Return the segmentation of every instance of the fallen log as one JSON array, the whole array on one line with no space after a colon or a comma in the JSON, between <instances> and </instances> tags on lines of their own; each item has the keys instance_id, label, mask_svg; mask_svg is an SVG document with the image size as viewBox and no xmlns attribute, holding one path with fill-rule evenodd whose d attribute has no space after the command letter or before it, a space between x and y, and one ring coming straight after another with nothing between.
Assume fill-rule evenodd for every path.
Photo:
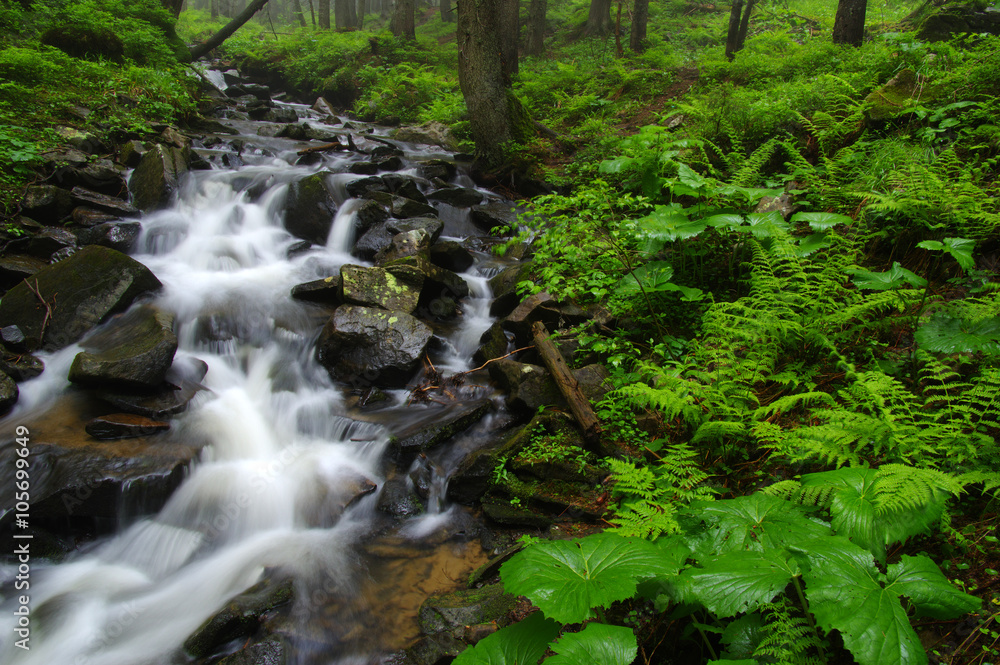
<instances>
[{"instance_id":1,"label":"fallen log","mask_svg":"<svg viewBox=\"0 0 1000 665\"><path fill-rule=\"evenodd\" d=\"M299 156L318 152L331 151L341 151L348 150L349 146L343 144L338 141L317 146L307 147L296 152Z\"/></svg>"},{"instance_id":2,"label":"fallen log","mask_svg":"<svg viewBox=\"0 0 1000 665\"><path fill-rule=\"evenodd\" d=\"M587 397L583 394L577 381L569 369L562 355L549 337L547 330L542 322L535 322L532 326L533 341L536 351L549 371L557 387L566 400L574 417L580 426L585 440L589 443L596 443L600 436L601 431L600 422L593 410Z\"/></svg>"}]
</instances>

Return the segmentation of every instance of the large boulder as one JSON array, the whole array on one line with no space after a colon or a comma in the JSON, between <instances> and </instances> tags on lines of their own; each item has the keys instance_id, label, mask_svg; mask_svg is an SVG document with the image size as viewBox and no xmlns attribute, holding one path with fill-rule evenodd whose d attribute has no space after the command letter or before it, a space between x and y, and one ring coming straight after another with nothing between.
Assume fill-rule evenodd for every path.
<instances>
[{"instance_id":1,"label":"large boulder","mask_svg":"<svg viewBox=\"0 0 1000 665\"><path fill-rule=\"evenodd\" d=\"M380 264L402 258L428 252L431 242L429 234L420 228L396 234L392 239L389 245L380 251L376 256L376 263Z\"/></svg>"},{"instance_id":2,"label":"large boulder","mask_svg":"<svg viewBox=\"0 0 1000 665\"><path fill-rule=\"evenodd\" d=\"M474 264L475 260L471 252L460 243L452 240L438 242L430 248L430 261L435 264L446 269L459 273L464 272Z\"/></svg>"},{"instance_id":3,"label":"large boulder","mask_svg":"<svg viewBox=\"0 0 1000 665\"><path fill-rule=\"evenodd\" d=\"M416 370L433 334L430 328L409 314L365 307L343 305L337 309L321 333L317 348L318 359L335 379L359 386L374 385L385 387L403 387Z\"/></svg>"},{"instance_id":4,"label":"large boulder","mask_svg":"<svg viewBox=\"0 0 1000 665\"><path fill-rule=\"evenodd\" d=\"M458 151L459 143L447 126L434 120L419 126L406 126L398 128L392 135L394 139L405 142L432 145L436 145L452 152Z\"/></svg>"},{"instance_id":5,"label":"large boulder","mask_svg":"<svg viewBox=\"0 0 1000 665\"><path fill-rule=\"evenodd\" d=\"M430 597L422 603L418 613L418 620L422 631L427 634L454 631L456 636L462 635L467 626L496 622L504 626L508 615L515 607L517 600L516 596L504 592L503 585L498 583L475 589L461 590Z\"/></svg>"},{"instance_id":6,"label":"large boulder","mask_svg":"<svg viewBox=\"0 0 1000 665\"><path fill-rule=\"evenodd\" d=\"M44 224L57 224L70 215L74 202L69 192L62 188L52 185L35 185L27 188L21 203L21 213Z\"/></svg>"},{"instance_id":7,"label":"large boulder","mask_svg":"<svg viewBox=\"0 0 1000 665\"><path fill-rule=\"evenodd\" d=\"M415 423L390 436L390 443L395 459L404 466L408 466L415 455L426 451L448 440L469 428L483 418L492 409L492 402L486 398L467 404L455 404L442 407L431 407L427 413Z\"/></svg>"},{"instance_id":8,"label":"large boulder","mask_svg":"<svg viewBox=\"0 0 1000 665\"><path fill-rule=\"evenodd\" d=\"M397 276L383 268L346 265L341 268L342 297L346 303L395 311L400 311L410 314L417 308L423 283L420 273Z\"/></svg>"},{"instance_id":9,"label":"large boulder","mask_svg":"<svg viewBox=\"0 0 1000 665\"><path fill-rule=\"evenodd\" d=\"M510 203L491 202L486 204L471 207L470 219L480 229L488 233L495 234L501 232L509 232L517 227L517 214Z\"/></svg>"},{"instance_id":10,"label":"large boulder","mask_svg":"<svg viewBox=\"0 0 1000 665\"><path fill-rule=\"evenodd\" d=\"M175 147L157 144L143 155L138 166L132 174L128 185L136 207L144 211L149 211L164 207L177 187L181 178L188 170L189 152Z\"/></svg>"},{"instance_id":11,"label":"large boulder","mask_svg":"<svg viewBox=\"0 0 1000 665\"><path fill-rule=\"evenodd\" d=\"M475 189L460 187L452 187L437 190L430 193L426 196L430 200L435 201L462 208L478 205L484 200L484 195Z\"/></svg>"},{"instance_id":12,"label":"large boulder","mask_svg":"<svg viewBox=\"0 0 1000 665\"><path fill-rule=\"evenodd\" d=\"M178 343L173 327L173 315L147 305L135 308L111 321L106 327L90 336L80 344L85 350L76 356L69 370L69 381L84 386L150 391L159 387L171 366Z\"/></svg>"},{"instance_id":13,"label":"large boulder","mask_svg":"<svg viewBox=\"0 0 1000 665\"><path fill-rule=\"evenodd\" d=\"M284 226L292 235L320 245L325 245L338 207L328 187L326 173L320 172L306 177L290 184L286 201Z\"/></svg>"},{"instance_id":14,"label":"large boulder","mask_svg":"<svg viewBox=\"0 0 1000 665\"><path fill-rule=\"evenodd\" d=\"M124 412L158 420L164 420L183 411L198 392L205 389L200 382L207 372L207 364L199 360L186 359L188 362L175 362L167 373L165 380L156 390L148 393L141 393L134 390L106 389L94 391L93 395Z\"/></svg>"},{"instance_id":15,"label":"large boulder","mask_svg":"<svg viewBox=\"0 0 1000 665\"><path fill-rule=\"evenodd\" d=\"M93 244L111 248L121 252L129 252L142 231L140 222L120 221L109 221L81 230L77 236L78 241L81 246Z\"/></svg>"},{"instance_id":16,"label":"large boulder","mask_svg":"<svg viewBox=\"0 0 1000 665\"><path fill-rule=\"evenodd\" d=\"M42 347L48 350L60 349L77 341L92 328L112 314L126 309L140 295L159 289L162 284L143 264L113 249L92 245L82 249L68 259L41 269L31 277L30 284L22 282L10 289L0 302L0 327L17 324L25 335L25 346L30 349Z\"/></svg>"},{"instance_id":17,"label":"large boulder","mask_svg":"<svg viewBox=\"0 0 1000 665\"><path fill-rule=\"evenodd\" d=\"M280 583L269 580L265 580L233 598L218 612L202 624L184 643L184 648L187 653L197 658L209 656L220 647L237 638L250 635L257 629L264 615L269 611L290 601L293 595L293 586L290 579Z\"/></svg>"}]
</instances>

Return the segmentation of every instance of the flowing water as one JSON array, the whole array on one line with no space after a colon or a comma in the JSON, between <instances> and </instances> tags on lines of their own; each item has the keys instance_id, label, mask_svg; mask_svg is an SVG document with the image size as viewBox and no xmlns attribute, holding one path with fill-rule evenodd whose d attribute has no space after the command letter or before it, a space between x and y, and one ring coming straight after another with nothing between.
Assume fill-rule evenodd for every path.
<instances>
[{"instance_id":1,"label":"flowing water","mask_svg":"<svg viewBox=\"0 0 1000 665\"><path fill-rule=\"evenodd\" d=\"M289 183L321 168L337 170L356 156L326 155L322 164L296 167L292 142L251 136L240 157L226 156L240 168L191 172L171 208L146 216L134 255L165 284L154 304L175 314L179 345L174 367L208 365L203 387L185 413L174 419L171 440L203 446L185 481L155 515L122 509L127 521L115 535L89 543L56 566L34 561L30 595L34 622L30 652L13 648L10 604L0 614L0 662L30 665L138 665L188 662L179 650L185 639L232 597L264 578L291 577L296 581L293 606L268 618L268 630L286 639L288 663L374 663L415 636L414 609L430 593L453 587L485 558L480 546L463 534L473 532L467 512L444 501L447 477L461 457L488 437L490 419L429 459L432 480L427 514L400 524L375 510L376 492L358 499L372 483L383 486L388 430L431 407L405 405L405 393L395 391L395 405L371 418L354 410L348 395L314 359L315 338L328 313L289 298L293 285L335 274L343 263L365 264L350 256L357 205L343 188L355 175L329 176L340 205L326 246L288 255L296 240L285 231L280 220ZM65 376L78 345L46 356L46 373L22 386L20 403L4 424L27 422L52 430L58 418L45 410L57 403L70 436L82 436L82 416ZM481 333L491 324L485 255L464 276L472 295L461 303L463 315L450 329L443 329L435 363L444 373L468 370ZM446 235L469 233L467 214L453 209L446 212ZM409 159L441 156L406 146ZM203 152L218 165L226 150ZM238 128L252 135L257 125L237 122Z\"/></svg>"}]
</instances>

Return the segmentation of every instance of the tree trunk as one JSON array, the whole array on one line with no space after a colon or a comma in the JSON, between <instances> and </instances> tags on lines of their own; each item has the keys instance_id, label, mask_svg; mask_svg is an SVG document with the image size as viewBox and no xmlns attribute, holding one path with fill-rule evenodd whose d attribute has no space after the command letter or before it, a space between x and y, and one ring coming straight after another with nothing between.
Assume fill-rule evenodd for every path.
<instances>
[{"instance_id":1,"label":"tree trunk","mask_svg":"<svg viewBox=\"0 0 1000 665\"><path fill-rule=\"evenodd\" d=\"M477 160L487 168L497 167L504 163L509 144L522 136L524 110L505 86L499 29L503 0L457 0L457 30L459 82L469 114L471 131L476 147Z\"/></svg>"},{"instance_id":2,"label":"tree trunk","mask_svg":"<svg viewBox=\"0 0 1000 665\"><path fill-rule=\"evenodd\" d=\"M178 18L183 6L184 0L161 0L162 6L169 11L174 18Z\"/></svg>"},{"instance_id":3,"label":"tree trunk","mask_svg":"<svg viewBox=\"0 0 1000 665\"><path fill-rule=\"evenodd\" d=\"M546 27L547 0L531 0L529 9L528 30L528 37L526 49L526 53L530 55L541 55L544 51L544 39Z\"/></svg>"},{"instance_id":4,"label":"tree trunk","mask_svg":"<svg viewBox=\"0 0 1000 665\"><path fill-rule=\"evenodd\" d=\"M367 5L366 0L357 0L356 13L356 26L358 29L362 29L364 24L364 19L367 9Z\"/></svg>"},{"instance_id":5,"label":"tree trunk","mask_svg":"<svg viewBox=\"0 0 1000 665\"><path fill-rule=\"evenodd\" d=\"M867 0L839 0L832 37L833 43L860 46L863 41L867 4Z\"/></svg>"},{"instance_id":6,"label":"tree trunk","mask_svg":"<svg viewBox=\"0 0 1000 665\"><path fill-rule=\"evenodd\" d=\"M735 53L741 50L744 46L749 24L749 19L755 4L757 0L733 0L731 7L728 29L725 55L730 61L734 59Z\"/></svg>"},{"instance_id":7,"label":"tree trunk","mask_svg":"<svg viewBox=\"0 0 1000 665\"><path fill-rule=\"evenodd\" d=\"M440 0L439 5L441 18L443 22L455 22L455 16L452 7L451 0Z\"/></svg>"},{"instance_id":8,"label":"tree trunk","mask_svg":"<svg viewBox=\"0 0 1000 665\"><path fill-rule=\"evenodd\" d=\"M306 0L308 4L310 11L311 20L311 24L314 30L316 29L317 25L317 19L315 9L313 4L313 0Z\"/></svg>"},{"instance_id":9,"label":"tree trunk","mask_svg":"<svg viewBox=\"0 0 1000 665\"><path fill-rule=\"evenodd\" d=\"M300 23L301 27L306 27L307 24L305 19L300 0L292 0L292 4L293 14L296 20Z\"/></svg>"},{"instance_id":10,"label":"tree trunk","mask_svg":"<svg viewBox=\"0 0 1000 665\"><path fill-rule=\"evenodd\" d=\"M353 26L352 25L350 14L349 7L353 0L333 0L334 4L334 20L335 26L339 31Z\"/></svg>"},{"instance_id":11,"label":"tree trunk","mask_svg":"<svg viewBox=\"0 0 1000 665\"><path fill-rule=\"evenodd\" d=\"M633 18L630 30L630 49L636 53L641 53L644 49L644 43L646 39L647 29L649 0L634 0L633 13Z\"/></svg>"},{"instance_id":12,"label":"tree trunk","mask_svg":"<svg viewBox=\"0 0 1000 665\"><path fill-rule=\"evenodd\" d=\"M218 7L219 0L210 0L210 14L213 19L217 18L219 14L219 5Z\"/></svg>"},{"instance_id":13,"label":"tree trunk","mask_svg":"<svg viewBox=\"0 0 1000 665\"><path fill-rule=\"evenodd\" d=\"M505 81L509 83L510 79L519 72L518 54L519 30L519 12L520 0L501 0L501 6L499 31L501 42L501 54Z\"/></svg>"},{"instance_id":14,"label":"tree trunk","mask_svg":"<svg viewBox=\"0 0 1000 665\"><path fill-rule=\"evenodd\" d=\"M239 28L253 17L269 0L254 0L240 15L236 17L209 39L201 44L191 47L190 52L190 57L193 62L206 55L212 50L223 43L229 37Z\"/></svg>"},{"instance_id":15,"label":"tree trunk","mask_svg":"<svg viewBox=\"0 0 1000 665\"><path fill-rule=\"evenodd\" d=\"M318 0L318 23L320 29L330 29L331 26L330 21L330 4L331 0Z\"/></svg>"},{"instance_id":16,"label":"tree trunk","mask_svg":"<svg viewBox=\"0 0 1000 665\"><path fill-rule=\"evenodd\" d=\"M738 43L738 50L742 50L744 48L747 35L750 16L753 10L757 0L747 0L747 2L739 28Z\"/></svg>"},{"instance_id":17,"label":"tree trunk","mask_svg":"<svg viewBox=\"0 0 1000 665\"><path fill-rule=\"evenodd\" d=\"M409 40L415 40L415 11L414 0L396 0L396 4L390 25L390 30L393 35Z\"/></svg>"},{"instance_id":18,"label":"tree trunk","mask_svg":"<svg viewBox=\"0 0 1000 665\"><path fill-rule=\"evenodd\" d=\"M585 36L606 36L611 30L612 25L610 9L611 9L612 0L591 0L588 17L584 31Z\"/></svg>"}]
</instances>

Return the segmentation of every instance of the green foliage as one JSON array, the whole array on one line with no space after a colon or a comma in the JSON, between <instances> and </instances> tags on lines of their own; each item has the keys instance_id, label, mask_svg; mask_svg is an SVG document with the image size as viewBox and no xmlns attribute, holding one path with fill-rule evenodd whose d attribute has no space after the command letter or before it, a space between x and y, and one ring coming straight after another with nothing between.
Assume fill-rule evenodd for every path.
<instances>
[{"instance_id":1,"label":"green foliage","mask_svg":"<svg viewBox=\"0 0 1000 665\"><path fill-rule=\"evenodd\" d=\"M590 665L596 663L604 665L630 665L638 655L634 636L629 628L595 623L591 623L578 633L569 633L562 636L552 647L556 655L546 660L550 665Z\"/></svg>"},{"instance_id":2,"label":"green foliage","mask_svg":"<svg viewBox=\"0 0 1000 665\"><path fill-rule=\"evenodd\" d=\"M455 659L455 665L520 665L537 662L547 649L549 643L558 633L559 627L556 622L544 617L540 612L528 617L524 620L486 637L474 646L466 650Z\"/></svg>"}]
</instances>

